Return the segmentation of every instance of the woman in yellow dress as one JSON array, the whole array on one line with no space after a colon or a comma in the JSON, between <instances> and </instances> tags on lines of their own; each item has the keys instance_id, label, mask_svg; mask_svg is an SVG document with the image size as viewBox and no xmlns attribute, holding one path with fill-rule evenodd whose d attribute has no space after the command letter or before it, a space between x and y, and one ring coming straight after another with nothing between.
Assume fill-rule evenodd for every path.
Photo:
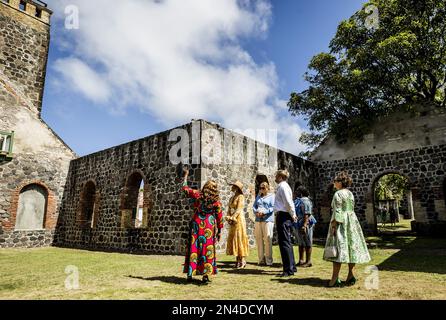
<instances>
[{"instance_id":1,"label":"woman in yellow dress","mask_svg":"<svg viewBox=\"0 0 446 320\"><path fill-rule=\"evenodd\" d=\"M243 184L237 180L232 186L232 192L234 193L229 202L229 206L227 215L225 219L230 226L227 242L226 254L228 255L237 257L236 268L241 269L246 267L246 258L249 254L249 244L247 235L245 215L244 214L245 198L243 194Z\"/></svg>"}]
</instances>

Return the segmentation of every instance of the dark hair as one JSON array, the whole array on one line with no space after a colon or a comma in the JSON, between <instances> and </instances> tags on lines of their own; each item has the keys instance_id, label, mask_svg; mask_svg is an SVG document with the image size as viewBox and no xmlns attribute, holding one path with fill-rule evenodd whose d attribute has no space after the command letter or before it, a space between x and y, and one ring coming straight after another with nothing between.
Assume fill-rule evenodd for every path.
<instances>
[{"instance_id":1,"label":"dark hair","mask_svg":"<svg viewBox=\"0 0 446 320\"><path fill-rule=\"evenodd\" d=\"M303 186L299 186L295 191L296 195L299 197L309 197L310 194L308 190Z\"/></svg>"},{"instance_id":2,"label":"dark hair","mask_svg":"<svg viewBox=\"0 0 446 320\"><path fill-rule=\"evenodd\" d=\"M338 182L341 183L343 188L346 188L351 187L352 183L353 185L353 181L346 171L343 171L337 175L334 181L334 182Z\"/></svg>"}]
</instances>

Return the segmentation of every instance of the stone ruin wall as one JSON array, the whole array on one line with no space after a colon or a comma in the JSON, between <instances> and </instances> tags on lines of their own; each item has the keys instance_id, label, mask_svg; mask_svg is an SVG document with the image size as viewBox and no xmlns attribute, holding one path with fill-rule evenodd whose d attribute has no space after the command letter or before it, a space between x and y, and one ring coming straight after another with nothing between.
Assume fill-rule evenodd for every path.
<instances>
[{"instance_id":1,"label":"stone ruin wall","mask_svg":"<svg viewBox=\"0 0 446 320\"><path fill-rule=\"evenodd\" d=\"M203 135L203 145L212 145L217 150L223 150L224 154L222 156L223 161L219 164L203 164L202 171L202 184L211 179L217 181L220 187L222 200L224 208L224 212L227 212L228 203L232 195L230 183L240 180L244 185L244 193L246 201L244 213L247 224L247 230L251 247L255 247L254 227L254 223L250 217L253 217L252 206L255 199L256 181L256 177L260 175L265 176L270 184L273 192L277 187L275 180L275 175L278 169L288 169L291 174L289 182L290 186L294 189L295 184L299 182L307 187L314 193L314 176L313 171L314 167L312 163L285 152L246 137L233 131L226 130L219 125L206 122L203 122L203 130L210 129L220 133L220 137L223 137L222 141L217 141L208 135ZM222 235L222 241L218 248L221 250L225 249L225 242L228 232L228 226L226 225ZM230 146L232 143L232 154L224 150L231 150ZM270 154L276 155L269 159Z\"/></svg>"},{"instance_id":2,"label":"stone ruin wall","mask_svg":"<svg viewBox=\"0 0 446 320\"><path fill-rule=\"evenodd\" d=\"M169 159L169 154L176 141L169 141L172 130L77 159L71 162L61 210L61 214L56 231L55 242L56 246L100 250L138 253L183 254L187 243L189 221L193 212L187 198L180 194L181 183L178 172L181 165L172 164ZM268 166L260 167L256 164L249 166L243 163L239 165L191 164L191 171L190 186L199 190L208 179L216 180L220 187L224 213L226 213L230 194L229 182L240 180L246 185L245 192L255 184L256 175L265 174L275 188L274 177L278 167L283 166L292 172L291 184L298 180L312 186L312 164L289 154L279 151L277 166L272 167ZM150 196L153 205L149 213L147 228L122 228L120 202L127 177L135 171L141 172L150 188ZM93 181L97 188L97 207L94 214L97 218L94 229L88 226L81 227L77 220L79 209L82 204L81 193L88 181ZM196 121L176 129L186 129L188 133L203 149L210 141L204 141L202 135L203 130L213 128L222 133L222 128L204 121ZM249 209L252 205L252 197L247 196L248 201L245 208L250 244L254 247L253 223L249 218ZM222 241L217 249L224 250L227 233L227 225L225 225ZM234 133L246 147L252 140ZM194 156L191 143L189 158L190 164ZM193 133L194 127L199 130L199 135Z\"/></svg>"},{"instance_id":3,"label":"stone ruin wall","mask_svg":"<svg viewBox=\"0 0 446 320\"><path fill-rule=\"evenodd\" d=\"M316 189L321 191L316 196L316 211L320 219L319 230L326 234L330 217L330 207L331 199L326 191L328 185L339 172L346 169L355 181L351 189L355 197L355 211L366 233L371 234L376 233L376 221L373 200L373 192L374 184L384 175L390 173L396 173L408 178L412 195L415 218L413 229L422 235L446 235L446 208L444 184L446 180L446 145L439 145L385 154L372 155L349 159L324 162L317 163L317 182Z\"/></svg>"}]
</instances>

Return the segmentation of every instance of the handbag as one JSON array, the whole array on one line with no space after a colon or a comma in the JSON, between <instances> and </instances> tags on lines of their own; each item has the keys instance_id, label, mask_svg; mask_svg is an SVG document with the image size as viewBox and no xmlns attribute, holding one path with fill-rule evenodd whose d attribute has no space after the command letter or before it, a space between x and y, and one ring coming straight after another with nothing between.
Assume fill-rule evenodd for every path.
<instances>
[{"instance_id":1,"label":"handbag","mask_svg":"<svg viewBox=\"0 0 446 320\"><path fill-rule=\"evenodd\" d=\"M325 246L324 254L324 258L328 259L337 258L338 256L338 251L336 243L336 238L332 236L332 237L329 238L332 240L328 242L326 248Z\"/></svg>"}]
</instances>

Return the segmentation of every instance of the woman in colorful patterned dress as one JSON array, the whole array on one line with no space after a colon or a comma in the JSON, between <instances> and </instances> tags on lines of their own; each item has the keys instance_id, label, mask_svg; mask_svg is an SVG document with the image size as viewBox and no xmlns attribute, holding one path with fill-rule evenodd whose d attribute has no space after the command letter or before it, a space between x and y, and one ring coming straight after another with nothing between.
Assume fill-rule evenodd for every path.
<instances>
[{"instance_id":1,"label":"woman in colorful patterned dress","mask_svg":"<svg viewBox=\"0 0 446 320\"><path fill-rule=\"evenodd\" d=\"M349 268L349 273L345 284L349 286L356 284L356 279L353 272L356 264L362 264L367 263L371 260L362 230L361 226L354 211L354 197L351 191L347 189L352 185L352 180L346 172L342 172L334 179L334 187L338 190L335 194L332 203L332 216L329 233L327 239L326 249L330 247L334 244L337 253L336 257L329 257L324 252L324 260L333 262L333 271L332 278L328 285L330 287L340 287L342 284L339 278L339 274L342 264L348 264Z\"/></svg>"},{"instance_id":2,"label":"woman in colorful patterned dress","mask_svg":"<svg viewBox=\"0 0 446 320\"><path fill-rule=\"evenodd\" d=\"M192 281L192 276L203 275L203 283L210 282L209 276L217 274L216 251L216 244L221 238L221 231L223 227L222 208L216 182L212 181L207 182L201 191L191 189L187 185L187 181L189 174L189 170L184 168L184 181L182 191L190 199L194 209L194 214L190 226L190 231L189 242L185 259L184 271L187 275L188 282Z\"/></svg>"},{"instance_id":3,"label":"woman in colorful patterned dress","mask_svg":"<svg viewBox=\"0 0 446 320\"><path fill-rule=\"evenodd\" d=\"M246 268L246 258L249 254L249 246L246 227L246 220L244 214L245 199L243 193L243 184L237 180L232 186L233 197L230 199L229 204L228 213L225 218L230 226L227 242L226 254L230 256L236 256L236 268L241 269Z\"/></svg>"}]
</instances>

